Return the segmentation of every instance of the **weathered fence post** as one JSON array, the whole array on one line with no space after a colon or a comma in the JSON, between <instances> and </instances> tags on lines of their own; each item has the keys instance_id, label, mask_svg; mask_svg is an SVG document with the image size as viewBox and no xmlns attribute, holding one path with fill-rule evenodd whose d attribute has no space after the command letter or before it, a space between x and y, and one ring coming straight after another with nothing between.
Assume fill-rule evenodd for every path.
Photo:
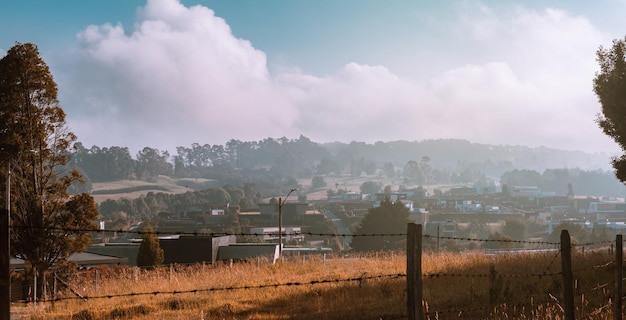
<instances>
[{"instance_id":1,"label":"weathered fence post","mask_svg":"<svg viewBox=\"0 0 626 320\"><path fill-rule=\"evenodd\" d=\"M616 244L615 259L615 284L613 296L613 311L615 320L622 320L622 301L623 281L622 283L623 275L623 245L622 234L616 235L616 239L615 246Z\"/></svg>"},{"instance_id":2,"label":"weathered fence post","mask_svg":"<svg viewBox=\"0 0 626 320\"><path fill-rule=\"evenodd\" d=\"M560 237L561 247L562 276L563 286L563 299L565 315L565 320L574 320L574 290L571 251L571 241L570 236L567 230L562 230Z\"/></svg>"},{"instance_id":3,"label":"weathered fence post","mask_svg":"<svg viewBox=\"0 0 626 320\"><path fill-rule=\"evenodd\" d=\"M46 273L48 272L44 272L42 276L42 293L41 291L42 300L46 301L48 297L47 294L47 290L48 290L47 286L47 282Z\"/></svg>"},{"instance_id":4,"label":"weathered fence post","mask_svg":"<svg viewBox=\"0 0 626 320\"><path fill-rule=\"evenodd\" d=\"M413 223L409 223L407 227L407 302L408 320L424 320L424 314L422 288L422 225Z\"/></svg>"},{"instance_id":5,"label":"weathered fence post","mask_svg":"<svg viewBox=\"0 0 626 320\"><path fill-rule=\"evenodd\" d=\"M57 296L57 278L56 271L54 271L53 274L53 279L52 287L53 285L52 292L52 297L51 306L52 310L55 310L55 303Z\"/></svg>"},{"instance_id":6,"label":"weathered fence post","mask_svg":"<svg viewBox=\"0 0 626 320\"><path fill-rule=\"evenodd\" d=\"M36 267L33 267L33 292L32 290L33 296L33 304L36 308L37 302L37 280L38 282L37 276L37 272Z\"/></svg>"}]
</instances>

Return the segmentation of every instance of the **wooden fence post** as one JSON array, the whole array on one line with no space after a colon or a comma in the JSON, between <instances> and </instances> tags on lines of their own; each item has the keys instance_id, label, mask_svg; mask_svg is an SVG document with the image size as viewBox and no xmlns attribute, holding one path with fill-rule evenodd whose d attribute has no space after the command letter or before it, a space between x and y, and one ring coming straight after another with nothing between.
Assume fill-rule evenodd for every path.
<instances>
[{"instance_id":1,"label":"wooden fence post","mask_svg":"<svg viewBox=\"0 0 626 320\"><path fill-rule=\"evenodd\" d=\"M574 294L573 273L572 269L571 246L571 241L570 236L567 230L562 230L560 237L561 248L561 252L563 291L563 299L565 315L565 320L574 320Z\"/></svg>"},{"instance_id":2,"label":"wooden fence post","mask_svg":"<svg viewBox=\"0 0 626 320\"><path fill-rule=\"evenodd\" d=\"M33 296L32 295L33 300L33 304L36 308L37 302L37 288L38 282L37 275L37 271L35 267L33 267L33 292L32 290Z\"/></svg>"},{"instance_id":3,"label":"wooden fence post","mask_svg":"<svg viewBox=\"0 0 626 320\"><path fill-rule=\"evenodd\" d=\"M53 299L56 300L57 298L57 291L58 287L57 278L56 272L54 273L53 282Z\"/></svg>"},{"instance_id":4,"label":"wooden fence post","mask_svg":"<svg viewBox=\"0 0 626 320\"><path fill-rule=\"evenodd\" d=\"M425 318L423 305L422 284L422 225L413 223L409 223L407 227L407 302L408 320L424 320Z\"/></svg>"},{"instance_id":5,"label":"wooden fence post","mask_svg":"<svg viewBox=\"0 0 626 320\"><path fill-rule=\"evenodd\" d=\"M613 311L615 320L622 320L622 306L623 276L623 245L622 234L618 234L616 237L615 264L616 262L615 271L615 284L613 296L613 304L614 308Z\"/></svg>"}]
</instances>

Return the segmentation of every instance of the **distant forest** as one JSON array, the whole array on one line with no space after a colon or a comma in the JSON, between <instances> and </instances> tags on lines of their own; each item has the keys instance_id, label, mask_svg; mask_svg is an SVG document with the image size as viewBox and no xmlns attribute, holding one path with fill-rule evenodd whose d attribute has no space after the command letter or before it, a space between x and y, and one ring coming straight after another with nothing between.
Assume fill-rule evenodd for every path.
<instances>
[{"instance_id":1,"label":"distant forest","mask_svg":"<svg viewBox=\"0 0 626 320\"><path fill-rule=\"evenodd\" d=\"M384 176L395 179L400 183L415 185L456 184L487 184L497 179L508 185L539 185L542 190L565 194L573 190L576 195L611 196L624 197L626 190L610 170L610 160L607 154L591 154L578 151L566 151L542 147L534 148L519 146L477 144L465 140L447 139L416 141L400 141L368 143L360 142L340 143L316 143L301 135L298 139L268 138L258 141L229 140L225 145L193 144L189 147L177 147L175 155L147 146L133 157L127 147L103 147L93 146L88 149L78 142L70 165L83 173L87 182L81 186L76 186L75 191L90 191L92 183L125 180L155 181L160 174L176 178L200 178L215 179L220 186L242 187L251 183L266 197L280 195L283 190L297 184L297 179L310 179L330 174L349 174L353 177Z\"/></svg>"}]
</instances>

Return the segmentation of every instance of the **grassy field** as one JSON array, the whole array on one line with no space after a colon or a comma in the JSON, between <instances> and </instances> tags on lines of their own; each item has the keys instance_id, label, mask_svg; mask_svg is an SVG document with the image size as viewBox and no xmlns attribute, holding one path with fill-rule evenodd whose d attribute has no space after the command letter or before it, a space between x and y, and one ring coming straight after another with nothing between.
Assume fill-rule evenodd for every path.
<instances>
[{"instance_id":1,"label":"grassy field","mask_svg":"<svg viewBox=\"0 0 626 320\"><path fill-rule=\"evenodd\" d=\"M318 256L294 257L274 265L257 260L244 263L164 267L153 270L141 270L134 268L99 268L82 272L71 278L71 287L86 298L78 299L66 289L57 298L69 298L53 302L41 302L36 305L14 306L12 310L26 319L319 319L406 319L406 263L404 254L380 254L363 257L356 256L325 258ZM424 297L429 319L562 319L560 261L558 252L536 254L515 254L491 256L480 253L436 253L423 255ZM574 275L576 282L576 318L595 319L612 319L610 296L614 271L607 253L574 254Z\"/></svg>"},{"instance_id":2,"label":"grassy field","mask_svg":"<svg viewBox=\"0 0 626 320\"><path fill-rule=\"evenodd\" d=\"M159 176L158 180L154 182L150 182L135 180L121 180L109 182L97 183L93 183L92 190L93 195L96 202L100 203L108 199L117 200L123 198L133 199L151 192L162 192L175 194L204 189L216 186L215 180L196 178L190 178L176 179L165 176ZM142 190L136 191L127 191L134 188Z\"/></svg>"}]
</instances>

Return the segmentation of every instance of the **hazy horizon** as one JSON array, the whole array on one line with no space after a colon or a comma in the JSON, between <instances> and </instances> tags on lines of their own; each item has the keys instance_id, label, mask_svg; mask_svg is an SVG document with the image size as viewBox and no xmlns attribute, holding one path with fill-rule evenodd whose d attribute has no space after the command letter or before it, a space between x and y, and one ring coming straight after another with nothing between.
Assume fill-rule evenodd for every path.
<instances>
[{"instance_id":1,"label":"hazy horizon","mask_svg":"<svg viewBox=\"0 0 626 320\"><path fill-rule=\"evenodd\" d=\"M30 0L8 3L0 14L0 27L9 31L0 40L0 57L17 41L37 44L59 86L59 99L71 128L85 146L124 146L135 152L146 146L173 152L177 146L189 146L193 143L224 144L229 140L256 141L270 137L295 139L302 135L317 143L337 142L416 141L451 138L492 145L518 145L614 155L621 150L593 121L601 110L591 86L597 69L595 50L624 37L622 18L626 13L626 1L611 0L586 3L562 1L462 1L427 3L404 0L387 3L367 0L325 1L296 1L140 0L93 2L37 2Z\"/></svg>"}]
</instances>

